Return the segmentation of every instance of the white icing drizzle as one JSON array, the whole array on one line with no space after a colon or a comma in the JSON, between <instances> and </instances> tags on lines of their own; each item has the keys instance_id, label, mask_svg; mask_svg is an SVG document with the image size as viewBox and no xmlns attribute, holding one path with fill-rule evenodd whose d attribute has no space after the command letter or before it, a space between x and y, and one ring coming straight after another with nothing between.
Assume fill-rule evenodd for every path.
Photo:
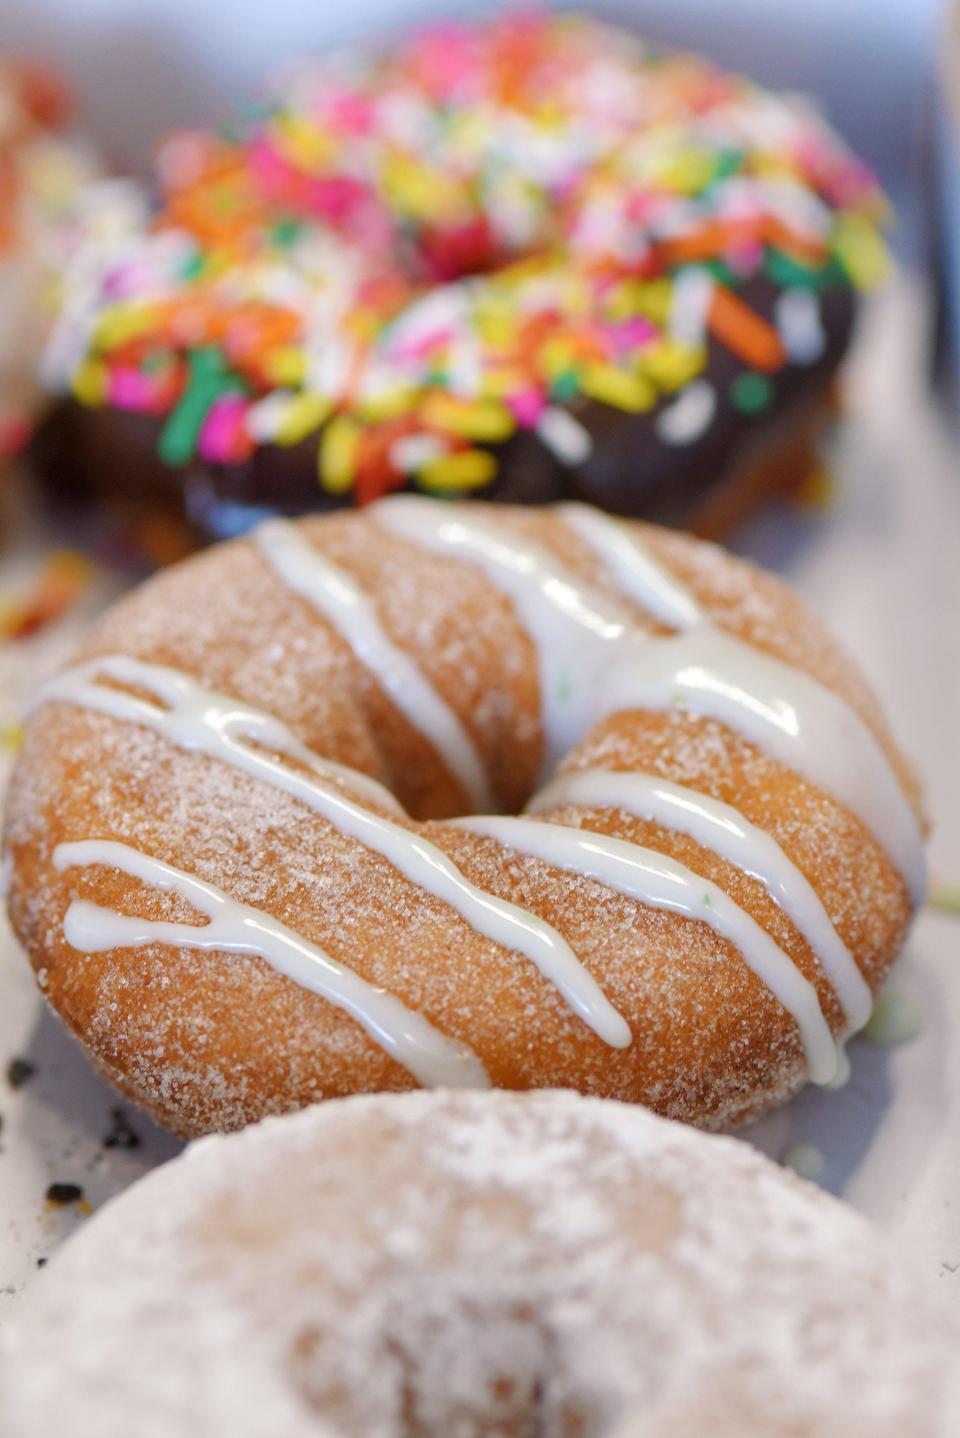
<instances>
[{"instance_id":1,"label":"white icing drizzle","mask_svg":"<svg viewBox=\"0 0 960 1438\"><path fill-rule=\"evenodd\" d=\"M499 532L472 514L408 495L384 500L371 511L377 521L396 534L431 551L473 561L511 600L538 653L547 771L598 719L631 708L663 712L681 706L722 722L844 804L865 824L902 874L915 903L921 900L925 881L921 837L917 821L889 761L869 728L843 700L810 676L706 622L669 638L650 638L632 625L622 606L595 591L537 546ZM651 578L646 566L639 579L630 581L630 593L639 598ZM622 584L628 554L621 545L614 571Z\"/></svg>"},{"instance_id":2,"label":"white icing drizzle","mask_svg":"<svg viewBox=\"0 0 960 1438\"><path fill-rule=\"evenodd\" d=\"M489 1078L478 1057L467 1045L443 1035L430 1022L395 997L370 984L328 954L261 910L242 904L211 885L124 844L102 839L59 844L52 858L58 871L99 866L114 868L163 892L174 892L209 919L206 925L159 921L119 914L74 896L63 921L66 941L81 954L162 944L182 949L258 955L277 971L349 1014L383 1050L426 1086L489 1088Z\"/></svg>"},{"instance_id":3,"label":"white icing drizzle","mask_svg":"<svg viewBox=\"0 0 960 1438\"><path fill-rule=\"evenodd\" d=\"M504 533L496 525L459 509L411 495L399 495L379 502L368 511L378 523L401 538L439 554L464 559L478 566L498 589L512 599L520 622L534 643L538 655L542 718L545 737L544 778L590 725L594 685L611 660L611 650L632 627L628 609L586 585L543 548Z\"/></svg>"},{"instance_id":4,"label":"white icing drizzle","mask_svg":"<svg viewBox=\"0 0 960 1438\"><path fill-rule=\"evenodd\" d=\"M829 1083L838 1071L837 1047L820 1006L816 990L764 929L720 888L664 854L617 838L539 820L498 816L473 816L454 821L457 826L493 839L504 846L541 859L555 867L576 872L645 904L702 922L734 945L750 969L761 979L796 1022L805 1049L810 1077L816 1083Z\"/></svg>"},{"instance_id":5,"label":"white icing drizzle","mask_svg":"<svg viewBox=\"0 0 960 1438\"><path fill-rule=\"evenodd\" d=\"M682 708L720 721L792 770L800 773L856 815L881 845L902 875L915 902L920 902L924 886L924 866L919 826L903 790L876 738L855 712L838 696L802 671L776 660L720 629L705 627L645 644L636 644L628 661L610 668L594 710L596 718L632 709L663 712Z\"/></svg>"},{"instance_id":6,"label":"white icing drizzle","mask_svg":"<svg viewBox=\"0 0 960 1438\"><path fill-rule=\"evenodd\" d=\"M558 990L579 1017L612 1047L626 1047L631 1040L629 1027L559 933L542 919L471 884L444 852L418 834L364 807L335 786L335 777L354 784L353 772L318 759L277 720L208 689L178 671L117 655L89 661L56 677L40 691L37 703L53 699L103 711L118 719L145 724L181 748L206 753L280 789L307 805L340 831L385 858L407 878L458 912L475 930L506 949L521 952ZM150 692L170 707L164 708L96 681L97 674ZM250 741L297 760L307 772L287 767Z\"/></svg>"},{"instance_id":7,"label":"white icing drizzle","mask_svg":"<svg viewBox=\"0 0 960 1438\"><path fill-rule=\"evenodd\" d=\"M816 891L771 835L748 821L733 807L694 790L651 775L588 768L562 776L534 796L527 810L535 815L566 805L619 810L688 835L706 848L758 880L770 896L791 919L819 959L845 1013L849 1032L859 1030L870 1017L872 1002L869 986L831 921Z\"/></svg>"},{"instance_id":8,"label":"white icing drizzle","mask_svg":"<svg viewBox=\"0 0 960 1438\"><path fill-rule=\"evenodd\" d=\"M585 584L544 548L503 534L475 515L407 495L382 502L372 513L388 530L427 549L474 563L511 599L537 650L547 770L601 717L633 708L667 712L679 706L722 722L844 803L881 840L918 900L924 880L918 825L891 767L869 729L841 699L808 676L713 626L691 594L625 526L579 504L560 507L567 525L597 553L624 593L678 633L663 639L640 630L624 605ZM472 885L444 853L411 829L364 806L339 785L402 821L407 817L393 796L373 779L316 757L278 720L212 691L177 671L118 655L88 661L48 682L38 697L74 703L150 727L184 749L203 752L286 791L459 913L477 932L528 957L590 1028L614 1048L630 1044L630 1030L560 934L543 920ZM704 922L733 945L796 1021L814 1082L837 1083L843 1060L812 986L767 932L720 889L663 854L606 835L532 819L480 816L451 822L623 892L643 903ZM652 776L591 770L564 776L533 797L533 814L563 803L622 809L686 833L761 882L813 947L844 1008L848 1033L864 1024L871 1008L868 987L812 887L773 840L727 805ZM272 521L257 532L260 548L283 579L334 623L414 724L424 731L475 801L488 793L481 764L456 715L382 630L373 604L355 580L307 544L290 524ZM271 955L290 948L333 962L270 919L163 865L164 886L204 896L210 926L154 925L147 931L142 922L74 901L64 928L76 948L110 935L126 935L128 943L166 942L259 953L240 932L262 920L271 926ZM94 850L126 853L127 872L157 883L156 861L123 846L90 841ZM375 1036L384 1028L367 1007L361 1021ZM211 931L222 917L229 938L214 941ZM145 691L161 702L146 700L117 686ZM337 965L337 976L367 985ZM426 1025L433 1042L452 1043ZM57 851L87 851L85 842Z\"/></svg>"},{"instance_id":9,"label":"white icing drizzle","mask_svg":"<svg viewBox=\"0 0 960 1438\"><path fill-rule=\"evenodd\" d=\"M279 578L290 588L306 599L342 636L415 729L425 734L475 807L496 808L483 763L458 716L424 674L415 660L392 641L380 622L375 604L350 573L331 561L306 540L291 522L273 519L259 526L253 537Z\"/></svg>"},{"instance_id":10,"label":"white icing drizzle","mask_svg":"<svg viewBox=\"0 0 960 1438\"><path fill-rule=\"evenodd\" d=\"M556 508L564 521L598 556L624 593L644 607L653 617L672 628L682 630L707 621L704 612L686 587L654 557L648 547L628 526L592 507L581 503L565 503Z\"/></svg>"}]
</instances>

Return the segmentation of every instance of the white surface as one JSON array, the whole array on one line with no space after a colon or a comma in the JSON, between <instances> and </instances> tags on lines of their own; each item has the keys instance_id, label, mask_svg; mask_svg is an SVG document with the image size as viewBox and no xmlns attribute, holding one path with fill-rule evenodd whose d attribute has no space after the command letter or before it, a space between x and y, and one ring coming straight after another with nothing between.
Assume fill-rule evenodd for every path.
<instances>
[{"instance_id":1,"label":"white surface","mask_svg":"<svg viewBox=\"0 0 960 1438\"><path fill-rule=\"evenodd\" d=\"M934 833L931 849L934 878L960 884L960 770L956 762L960 712L960 481L951 438L925 400L922 307L907 284L890 292L869 317L849 384L850 417L837 443L838 497L828 514L771 514L756 524L738 547L775 565L802 591L854 651L880 692L902 742L926 776ZM917 1000L927 1017L916 1041L892 1050L857 1041L851 1047L852 1079L840 1093L808 1090L789 1106L762 1121L747 1135L775 1158L797 1144L813 1145L824 1157L821 1182L875 1219L939 1286L960 1302L960 1047L953 1032L960 1019L960 921L927 911L917 923L894 985ZM21 1287L82 1213L45 1208L42 1197L51 1180L80 1183L94 1207L178 1146L127 1109L142 1144L135 1152L106 1151L101 1145L118 1099L90 1070L80 1050L45 1011L5 926L0 935L0 1302ZM72 643L79 617L24 648L0 650L0 722L22 701L27 689ZM15 1094L6 1088L1 1071L15 1054L37 1063L37 1075ZM27 562L23 551L1 571L4 584Z\"/></svg>"}]
</instances>

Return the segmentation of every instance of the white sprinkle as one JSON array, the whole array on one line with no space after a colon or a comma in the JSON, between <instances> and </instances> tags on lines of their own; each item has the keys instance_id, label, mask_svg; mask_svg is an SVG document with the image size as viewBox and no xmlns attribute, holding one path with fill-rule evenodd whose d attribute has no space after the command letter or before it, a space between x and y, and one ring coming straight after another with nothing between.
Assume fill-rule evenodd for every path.
<instances>
[{"instance_id":1,"label":"white sprinkle","mask_svg":"<svg viewBox=\"0 0 960 1438\"><path fill-rule=\"evenodd\" d=\"M593 451L593 440L586 428L568 411L555 407L547 407L541 415L536 426L538 435L546 447L563 464L569 467L580 465L588 460Z\"/></svg>"},{"instance_id":2,"label":"white sprinkle","mask_svg":"<svg viewBox=\"0 0 960 1438\"><path fill-rule=\"evenodd\" d=\"M691 444L704 434L714 419L717 403L715 388L707 380L699 379L686 386L677 398L659 414L656 424L657 434L664 443L674 445Z\"/></svg>"},{"instance_id":3,"label":"white sprinkle","mask_svg":"<svg viewBox=\"0 0 960 1438\"><path fill-rule=\"evenodd\" d=\"M706 329L708 313L715 286L713 278L707 270L695 267L679 272L674 281L670 318L670 335L676 340L693 345L703 344Z\"/></svg>"},{"instance_id":4,"label":"white sprinkle","mask_svg":"<svg viewBox=\"0 0 960 1438\"><path fill-rule=\"evenodd\" d=\"M816 295L808 289L798 288L784 291L776 300L775 318L778 331L791 360L800 365L814 364L823 355L826 344L819 303Z\"/></svg>"},{"instance_id":5,"label":"white sprinkle","mask_svg":"<svg viewBox=\"0 0 960 1438\"><path fill-rule=\"evenodd\" d=\"M259 443L269 442L277 435L290 402L294 394L287 390L279 390L267 395L250 408L245 419L246 428L252 439Z\"/></svg>"},{"instance_id":6,"label":"white sprinkle","mask_svg":"<svg viewBox=\"0 0 960 1438\"><path fill-rule=\"evenodd\" d=\"M447 451L444 441L437 436L426 433L415 433L402 437L394 442L389 451L390 462L400 473L411 473L417 471L434 460L442 457Z\"/></svg>"}]
</instances>

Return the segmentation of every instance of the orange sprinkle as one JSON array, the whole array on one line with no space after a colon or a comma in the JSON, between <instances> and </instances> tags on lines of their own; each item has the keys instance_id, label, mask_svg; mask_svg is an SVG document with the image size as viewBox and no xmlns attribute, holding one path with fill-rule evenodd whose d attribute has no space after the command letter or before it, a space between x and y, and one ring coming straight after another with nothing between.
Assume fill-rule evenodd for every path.
<instances>
[{"instance_id":1,"label":"orange sprinkle","mask_svg":"<svg viewBox=\"0 0 960 1438\"><path fill-rule=\"evenodd\" d=\"M25 639L36 633L65 613L89 585L92 575L92 567L86 558L74 551L65 550L52 553L45 562L44 568L28 593L22 597L0 605L0 637L7 639Z\"/></svg>"},{"instance_id":2,"label":"orange sprinkle","mask_svg":"<svg viewBox=\"0 0 960 1438\"><path fill-rule=\"evenodd\" d=\"M764 371L776 371L785 363L786 357L783 345L778 333L770 324L730 290L718 285L714 290L709 313L709 328L716 338L753 369Z\"/></svg>"},{"instance_id":3,"label":"orange sprinkle","mask_svg":"<svg viewBox=\"0 0 960 1438\"><path fill-rule=\"evenodd\" d=\"M817 268L824 263L828 253L827 246L822 242L807 236L801 236L773 216L764 216L760 226L760 237L763 242L773 248L784 251L802 262Z\"/></svg>"}]
</instances>

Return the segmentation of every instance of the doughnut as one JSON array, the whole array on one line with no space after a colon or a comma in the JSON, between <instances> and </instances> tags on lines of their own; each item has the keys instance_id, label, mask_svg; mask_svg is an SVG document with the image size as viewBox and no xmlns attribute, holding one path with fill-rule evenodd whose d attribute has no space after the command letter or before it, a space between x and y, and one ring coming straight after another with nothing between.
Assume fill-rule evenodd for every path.
<instances>
[{"instance_id":1,"label":"doughnut","mask_svg":"<svg viewBox=\"0 0 960 1438\"><path fill-rule=\"evenodd\" d=\"M100 171L97 161L85 144L68 131L69 105L57 79L46 70L0 56L0 464L23 448L41 406L40 359L50 326L56 270L73 252L84 206L90 203Z\"/></svg>"},{"instance_id":2,"label":"doughnut","mask_svg":"<svg viewBox=\"0 0 960 1438\"><path fill-rule=\"evenodd\" d=\"M537 16L441 26L381 54L334 56L298 66L223 132L177 133L159 151L156 209L140 235L84 271L69 291L46 369L63 402L37 449L37 465L75 489L127 490L130 503L180 506L193 529L219 538L236 536L261 517L361 504L406 487L441 496L539 503L570 499L716 536L763 496L807 478L834 408L833 380L850 336L858 294L885 273L884 201L875 181L806 103L774 94L690 55L658 53L631 35L588 18Z\"/></svg>"},{"instance_id":3,"label":"doughnut","mask_svg":"<svg viewBox=\"0 0 960 1438\"><path fill-rule=\"evenodd\" d=\"M266 524L157 575L104 616L69 667L41 688L11 782L5 838L10 916L49 1001L124 1093L182 1135L227 1129L325 1097L420 1086L567 1087L646 1104L666 1115L713 1127L757 1114L810 1079L827 1085L843 1078L845 1038L865 1023L925 884L917 788L862 679L808 611L773 578L705 543L573 504L541 509L448 503L402 494L363 509Z\"/></svg>"},{"instance_id":4,"label":"doughnut","mask_svg":"<svg viewBox=\"0 0 960 1438\"><path fill-rule=\"evenodd\" d=\"M52 1260L0 1336L6 1438L86 1431L104 1438L259 1438L265 1430L291 1438L363 1434L371 1438L605 1435L609 1438L836 1438L944 1438L957 1432L956 1327L857 1214L735 1140L698 1133L635 1108L557 1091L526 1095L431 1093L352 1098L266 1122L236 1136L207 1138L112 1201ZM50 1381L49 1354L57 1354L57 1383Z\"/></svg>"}]
</instances>

